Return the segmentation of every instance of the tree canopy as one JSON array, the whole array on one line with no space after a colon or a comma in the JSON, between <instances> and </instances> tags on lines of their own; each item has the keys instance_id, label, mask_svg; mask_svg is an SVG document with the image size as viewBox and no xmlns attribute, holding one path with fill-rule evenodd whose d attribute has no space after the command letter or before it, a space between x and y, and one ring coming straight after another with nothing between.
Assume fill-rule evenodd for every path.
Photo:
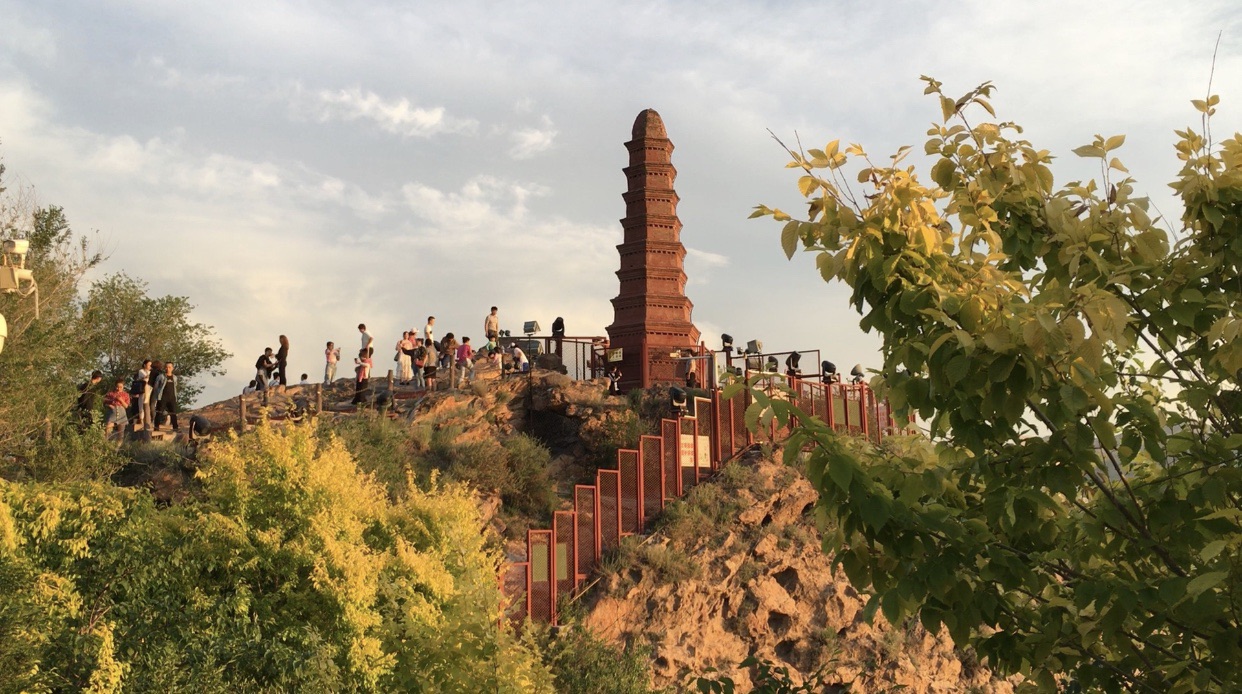
<instances>
[{"instance_id":1,"label":"tree canopy","mask_svg":"<svg viewBox=\"0 0 1242 694\"><path fill-rule=\"evenodd\" d=\"M93 282L81 307L81 333L85 336L90 359L104 372L106 379L131 377L145 358L174 362L179 375L177 394L182 404L193 403L203 386L193 380L198 375L221 376L221 364L232 355L223 349L211 326L193 322L190 316L194 307L187 297L170 296L149 297L146 283L120 272Z\"/></svg>"},{"instance_id":2,"label":"tree canopy","mask_svg":"<svg viewBox=\"0 0 1242 694\"><path fill-rule=\"evenodd\" d=\"M800 247L813 254L823 279L847 283L863 329L883 336L882 366L871 382L904 422L918 417L929 436L896 437L877 447L835 435L821 423L802 417L785 454L808 450L810 476L821 492L820 512L835 517L837 530L826 542L854 583L874 591L869 607L895 622L916 613L930 631L945 626L960 645L970 644L996 668L1024 674L1044 691L1067 687L1116 691L1235 691L1242 687L1242 506L1242 414L1238 407L1242 320L1242 136L1214 140L1215 95L1194 102L1200 125L1177 132L1175 148L1184 166L1172 186L1185 207L1177 231L1155 218L1117 154L1126 138L1099 136L1073 153L1099 162L1099 178L1055 185L1051 153L1022 139L1019 125L996 120L987 83L959 98L944 95L939 81L923 78L941 108L923 149L932 161L927 183L906 160L908 147L878 164L858 144L790 152L808 208L805 218L760 205L754 214L783 222L782 245L791 258ZM765 399L758 406L783 419L791 414L790 405Z\"/></svg>"},{"instance_id":3,"label":"tree canopy","mask_svg":"<svg viewBox=\"0 0 1242 694\"><path fill-rule=\"evenodd\" d=\"M0 473L9 477L32 476L42 479L80 478L67 467L49 478L50 461L62 455L48 455L48 448L80 448L84 440L66 432L77 425L71 414L77 395L77 386L95 368L112 378L127 378L137 370L145 358L175 361L181 376L177 393L182 405L191 403L203 387L193 379L200 375L221 376L221 364L229 357L210 327L191 320L193 306L185 296L150 297L146 283L118 272L93 283L84 297L80 292L85 275L103 265L105 256L89 238L74 231L63 208L40 205L30 187L6 188L0 179L0 239L23 238L30 242L25 265L32 270L39 287L38 295L0 294L0 312L6 319L9 335L0 354Z\"/></svg>"},{"instance_id":4,"label":"tree canopy","mask_svg":"<svg viewBox=\"0 0 1242 694\"><path fill-rule=\"evenodd\" d=\"M317 436L313 427L299 427L285 433L262 427L239 438L214 442L201 457L201 486L188 501L160 509L147 490L118 488L105 483L62 485L0 482L0 691L482 691L509 692L552 691L551 677L535 648L501 627L497 575L500 552L480 530L483 524L473 493L460 484L412 488L396 499L358 467L339 439Z\"/></svg>"}]
</instances>

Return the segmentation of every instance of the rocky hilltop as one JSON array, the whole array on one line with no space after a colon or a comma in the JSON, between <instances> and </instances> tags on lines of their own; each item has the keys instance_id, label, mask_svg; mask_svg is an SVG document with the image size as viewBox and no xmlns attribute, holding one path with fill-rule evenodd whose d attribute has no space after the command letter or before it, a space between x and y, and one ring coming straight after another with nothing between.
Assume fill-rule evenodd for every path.
<instances>
[{"instance_id":1,"label":"rocky hilltop","mask_svg":"<svg viewBox=\"0 0 1242 694\"><path fill-rule=\"evenodd\" d=\"M873 624L861 618L866 601L823 551L814 512L818 495L800 472L755 449L664 511L652 536L629 539L609 558L594 583L566 608L570 629L588 629L615 645L643 649L650 655L652 685L677 691L693 687L695 677L711 672L731 678L742 692L751 690L753 670L738 667L750 655L787 669L796 683L817 674L826 691L1013 692L1015 681L998 679L968 651L957 649L946 634L928 634L917 621L893 626L877 615ZM661 392L626 398L606 396L603 382L574 381L552 371L537 370L531 377L506 377L484 370L476 384L463 390L416 394L398 391L386 416L451 432L461 442L485 442L527 432L551 449L547 473L563 508L569 509L572 484L584 482L627 439L638 435L665 397ZM322 400L322 417L340 418L358 416L347 406L349 383L340 381L317 397L314 388L295 388L270 396L263 415L279 423ZM480 494L495 533L512 559L521 559L525 527L539 527L543 518L503 513L503 489ZM219 428L239 426L241 413L236 398L198 410ZM260 417L261 396L246 396L249 419Z\"/></svg>"}]
</instances>

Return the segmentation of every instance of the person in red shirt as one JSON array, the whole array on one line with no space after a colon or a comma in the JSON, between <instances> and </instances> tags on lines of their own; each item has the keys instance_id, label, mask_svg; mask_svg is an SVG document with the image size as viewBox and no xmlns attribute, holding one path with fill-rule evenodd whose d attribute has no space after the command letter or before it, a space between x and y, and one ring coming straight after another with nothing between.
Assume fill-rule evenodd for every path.
<instances>
[{"instance_id":1,"label":"person in red shirt","mask_svg":"<svg viewBox=\"0 0 1242 694\"><path fill-rule=\"evenodd\" d=\"M117 379L115 383L113 389L104 395L105 417L104 421L105 435L110 438L114 427L119 438L123 436L124 429L128 422L127 411L131 402L130 396L125 387L124 379Z\"/></svg>"}]
</instances>

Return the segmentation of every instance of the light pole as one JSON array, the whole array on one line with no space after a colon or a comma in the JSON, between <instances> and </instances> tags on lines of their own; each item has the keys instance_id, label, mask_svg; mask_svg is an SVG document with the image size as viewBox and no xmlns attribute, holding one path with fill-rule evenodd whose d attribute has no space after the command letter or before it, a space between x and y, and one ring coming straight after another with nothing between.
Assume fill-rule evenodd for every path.
<instances>
[{"instance_id":1,"label":"light pole","mask_svg":"<svg viewBox=\"0 0 1242 694\"><path fill-rule=\"evenodd\" d=\"M32 294L35 298L35 319L39 317L38 287L31 270L25 268L25 262L29 247L29 241L24 239L5 240L1 249L2 255L0 262L0 293L16 293L23 298ZM2 350L7 337L7 321L0 314L0 350Z\"/></svg>"}]
</instances>

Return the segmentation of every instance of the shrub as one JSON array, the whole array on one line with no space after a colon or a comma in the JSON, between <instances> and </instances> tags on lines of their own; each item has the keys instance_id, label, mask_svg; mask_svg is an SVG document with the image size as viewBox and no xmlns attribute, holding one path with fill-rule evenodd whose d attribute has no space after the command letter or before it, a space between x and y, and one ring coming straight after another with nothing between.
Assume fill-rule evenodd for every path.
<instances>
[{"instance_id":1,"label":"shrub","mask_svg":"<svg viewBox=\"0 0 1242 694\"><path fill-rule=\"evenodd\" d=\"M345 447L354 457L359 468L363 471L372 475L386 490L393 500L408 492L411 477L417 482L426 482L428 469L426 462L419 459L415 454L414 436L409 426L399 420L393 420L373 412L360 412L353 416L330 421L320 420L319 430L322 436L332 435L339 437Z\"/></svg>"},{"instance_id":2,"label":"shrub","mask_svg":"<svg viewBox=\"0 0 1242 694\"><path fill-rule=\"evenodd\" d=\"M623 449L636 449L640 442L640 437L653 432L634 411L623 410L607 414L603 418L588 421L582 428L580 433L589 453L587 461L588 472L592 478L596 469L615 469L617 465L617 451Z\"/></svg>"},{"instance_id":3,"label":"shrub","mask_svg":"<svg viewBox=\"0 0 1242 694\"><path fill-rule=\"evenodd\" d=\"M492 440L459 442L460 428L445 427L431 432L428 445L429 464L443 472L448 479L466 482L478 489L499 493L507 512L518 514L539 522L550 521L552 512L558 503L553 482L549 475L550 451L535 439L525 434L518 434L499 443Z\"/></svg>"},{"instance_id":4,"label":"shrub","mask_svg":"<svg viewBox=\"0 0 1242 694\"><path fill-rule=\"evenodd\" d=\"M685 551L670 544L647 544L640 547L639 555L642 562L651 570L653 578L657 585L670 584L675 584L698 577L701 572L701 565Z\"/></svg>"},{"instance_id":5,"label":"shrub","mask_svg":"<svg viewBox=\"0 0 1242 694\"><path fill-rule=\"evenodd\" d=\"M656 530L663 533L679 546L692 547L704 540L723 536L744 507L744 501L736 492L738 488L723 484L702 484L696 486L682 499L669 504L656 520ZM743 466L731 463L721 474Z\"/></svg>"},{"instance_id":6,"label":"shrub","mask_svg":"<svg viewBox=\"0 0 1242 694\"><path fill-rule=\"evenodd\" d=\"M523 514L543 520L550 520L552 513L559 503L549 471L551 456L549 449L531 436L523 433L509 438L503 443L509 466L509 484L502 492L502 500L506 506Z\"/></svg>"},{"instance_id":7,"label":"shrub","mask_svg":"<svg viewBox=\"0 0 1242 694\"><path fill-rule=\"evenodd\" d=\"M628 646L621 649L604 641L585 628L569 628L561 631L557 638L548 645L546 661L553 671L556 691L571 694L590 692L594 694L648 694L652 692L648 663L651 657L649 648Z\"/></svg>"},{"instance_id":8,"label":"shrub","mask_svg":"<svg viewBox=\"0 0 1242 694\"><path fill-rule=\"evenodd\" d=\"M499 554L487 548L472 493L460 484L412 488L396 502L356 465L340 440L296 427L284 434L262 427L243 436L216 442L202 451L202 495L197 502L159 509L145 492L89 483L60 488L0 482L0 577L6 590L0 604L0 681L15 690L378 691L550 691L551 676L529 643L520 642L496 624L500 598L495 587Z\"/></svg>"},{"instance_id":9,"label":"shrub","mask_svg":"<svg viewBox=\"0 0 1242 694\"><path fill-rule=\"evenodd\" d=\"M32 479L37 481L58 483L106 480L122 468L126 460L118 451L117 443L107 440L101 425L96 424L83 430L71 425L59 426L48 440L41 440L31 447L28 456L21 457L4 464L3 476L10 479Z\"/></svg>"}]
</instances>

